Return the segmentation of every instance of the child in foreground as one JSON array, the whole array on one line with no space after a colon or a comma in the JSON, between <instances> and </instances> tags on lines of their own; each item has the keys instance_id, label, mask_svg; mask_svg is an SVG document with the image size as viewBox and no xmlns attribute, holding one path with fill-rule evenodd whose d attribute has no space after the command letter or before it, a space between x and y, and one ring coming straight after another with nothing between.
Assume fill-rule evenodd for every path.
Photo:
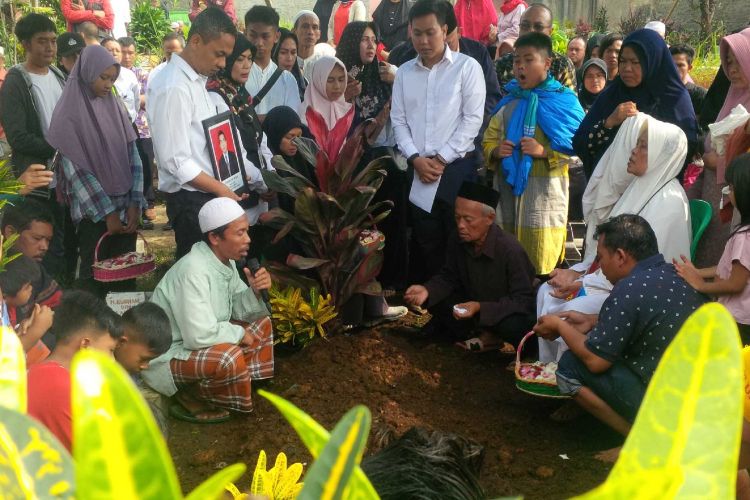
<instances>
[{"instance_id":1,"label":"child in foreground","mask_svg":"<svg viewBox=\"0 0 750 500\"><path fill-rule=\"evenodd\" d=\"M114 352L114 357L129 374L136 375L148 367L149 362L166 352L171 344L172 338L169 320L163 309L154 303L145 302L135 306L124 313L122 317L123 334L119 339Z\"/></svg>"},{"instance_id":2,"label":"child in foreground","mask_svg":"<svg viewBox=\"0 0 750 500\"><path fill-rule=\"evenodd\" d=\"M166 352L170 347L172 340L172 335L169 320L163 309L155 303L144 302L126 311L122 317L123 333L114 352L115 360L132 376L141 394L147 403L163 436L167 436L167 420L168 409L162 395L145 385L140 376L140 372L148 367L149 362Z\"/></svg>"},{"instance_id":3,"label":"child in foreground","mask_svg":"<svg viewBox=\"0 0 750 500\"><path fill-rule=\"evenodd\" d=\"M52 325L54 314L50 307L45 305L35 304L29 317L17 324L17 309L25 306L32 300L33 290L32 284L38 280L41 275L39 265L32 259L23 255L20 255L7 264L4 270L0 275L0 287L4 301L7 307L8 319L18 335L25 353L27 366L42 361L49 355L50 351L41 339Z\"/></svg>"},{"instance_id":4,"label":"child in foreground","mask_svg":"<svg viewBox=\"0 0 750 500\"><path fill-rule=\"evenodd\" d=\"M74 355L80 350L91 348L112 355L122 334L121 319L104 301L87 292L81 291L69 291L64 293L61 305L57 308L52 327L58 342L47 359L30 367L28 371L28 414L46 426L68 450L72 452L71 389L70 366Z\"/></svg>"},{"instance_id":5,"label":"child in foreground","mask_svg":"<svg viewBox=\"0 0 750 500\"><path fill-rule=\"evenodd\" d=\"M743 345L750 345L750 172L750 153L745 153L734 159L728 167L725 176L728 185L729 199L740 214L740 223L730 236L717 266L697 270L686 256L682 256L683 263L674 262L677 272L696 290L705 294L718 297L718 302L727 308L737 323Z\"/></svg>"}]
</instances>

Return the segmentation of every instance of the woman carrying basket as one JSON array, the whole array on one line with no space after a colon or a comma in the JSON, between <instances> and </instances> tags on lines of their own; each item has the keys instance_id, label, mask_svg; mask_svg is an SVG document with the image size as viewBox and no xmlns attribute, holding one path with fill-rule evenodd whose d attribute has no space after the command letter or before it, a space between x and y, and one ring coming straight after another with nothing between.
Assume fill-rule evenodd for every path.
<instances>
[{"instance_id":1,"label":"woman carrying basket","mask_svg":"<svg viewBox=\"0 0 750 500\"><path fill-rule=\"evenodd\" d=\"M101 243L98 253L98 259L108 258L135 250L136 231L143 203L143 170L136 146L136 135L122 102L112 93L112 87L119 74L120 66L106 49L100 46L91 46L84 49L69 78L53 114L47 138L49 143L56 148L61 156L57 178L58 186L57 193L70 208L70 215L77 227L80 261L79 279L81 287L103 296L109 291L134 289L134 279L116 283L96 283L93 278L92 267L96 245L105 233L110 233Z\"/></svg>"}]
</instances>

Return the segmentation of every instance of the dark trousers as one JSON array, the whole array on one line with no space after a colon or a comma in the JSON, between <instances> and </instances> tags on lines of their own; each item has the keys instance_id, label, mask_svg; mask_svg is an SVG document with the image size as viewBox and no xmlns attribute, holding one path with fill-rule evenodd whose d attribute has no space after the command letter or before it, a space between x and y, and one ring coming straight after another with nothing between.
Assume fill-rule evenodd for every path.
<instances>
[{"instance_id":1,"label":"dark trousers","mask_svg":"<svg viewBox=\"0 0 750 500\"><path fill-rule=\"evenodd\" d=\"M587 387L603 400L619 415L632 422L638 411L646 391L646 387L641 378L621 361L617 361L605 372L596 374L591 372L581 360L574 355L572 351L565 351L559 361L557 374L558 384L563 394L577 394L581 387Z\"/></svg>"},{"instance_id":2,"label":"dark trousers","mask_svg":"<svg viewBox=\"0 0 750 500\"><path fill-rule=\"evenodd\" d=\"M153 186L153 180L154 152L152 138L138 138L136 142L138 151L143 167L144 188L143 192L149 208L153 207L155 196L155 192Z\"/></svg>"},{"instance_id":3,"label":"dark trousers","mask_svg":"<svg viewBox=\"0 0 750 500\"><path fill-rule=\"evenodd\" d=\"M406 173L398 168L392 159L387 159L385 166L387 175L373 198L372 204L387 200L391 201L393 205L388 216L378 224L378 229L385 235L385 246L383 250L383 266L378 276L378 280L384 288L403 289L408 285L409 249L407 229L408 223L408 201L409 185ZM390 157L390 151L386 148L379 147L368 150L362 160L363 167L374 159L384 156Z\"/></svg>"},{"instance_id":4,"label":"dark trousers","mask_svg":"<svg viewBox=\"0 0 750 500\"><path fill-rule=\"evenodd\" d=\"M78 225L78 238L80 253L79 287L88 291L100 297L104 297L109 292L135 291L135 279L115 282L98 282L94 280L92 267L96 245L103 234L107 232L106 221L94 222L89 219L83 219ZM109 235L102 240L97 257L99 261L136 250L136 233L127 234Z\"/></svg>"},{"instance_id":5,"label":"dark trousers","mask_svg":"<svg viewBox=\"0 0 750 500\"><path fill-rule=\"evenodd\" d=\"M200 230L198 219L198 214L203 205L208 201L216 197L215 195L196 191L181 190L174 193L168 193L166 203L167 215L172 225L175 235L176 247L175 260L178 260L189 252L193 245L202 239L202 234Z\"/></svg>"},{"instance_id":6,"label":"dark trousers","mask_svg":"<svg viewBox=\"0 0 750 500\"><path fill-rule=\"evenodd\" d=\"M453 206L437 198L433 205L431 214L409 202L410 224L412 228L412 239L410 249L410 257L409 270L411 283L423 283L436 274L444 264L446 246L449 239L456 231Z\"/></svg>"},{"instance_id":7,"label":"dark trousers","mask_svg":"<svg viewBox=\"0 0 750 500\"><path fill-rule=\"evenodd\" d=\"M433 316L430 329L451 339L463 340L473 337L478 336L480 331L484 330L492 333L504 341L508 342L517 347L521 340L530 330L536 322L535 314L523 314L517 313L509 315L494 325L478 325L479 316L464 320L458 320L453 317L453 305L473 300L455 294L441 302L430 307L429 311ZM537 344L526 342L525 354L530 354L529 349L534 347L528 344Z\"/></svg>"},{"instance_id":8,"label":"dark trousers","mask_svg":"<svg viewBox=\"0 0 750 500\"><path fill-rule=\"evenodd\" d=\"M456 228L454 216L454 205L457 194L464 181L476 182L478 178L477 169L477 157L475 153L470 153L467 157L457 160L446 166L438 188L431 212L427 212L409 202L410 225L412 229L412 239L410 249L410 283L421 283L426 281L440 270L445 260L445 251L449 240L456 232ZM410 168L407 172L407 185L411 185L414 170Z\"/></svg>"}]
</instances>

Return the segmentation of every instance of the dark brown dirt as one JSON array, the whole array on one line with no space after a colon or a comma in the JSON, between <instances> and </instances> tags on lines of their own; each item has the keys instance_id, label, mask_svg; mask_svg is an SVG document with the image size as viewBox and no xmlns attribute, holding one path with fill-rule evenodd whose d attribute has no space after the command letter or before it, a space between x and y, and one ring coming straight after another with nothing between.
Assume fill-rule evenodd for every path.
<instances>
[{"instance_id":1,"label":"dark brown dirt","mask_svg":"<svg viewBox=\"0 0 750 500\"><path fill-rule=\"evenodd\" d=\"M357 404L367 405L374 416L369 451L377 449L377 436L388 430L402 433L412 426L421 426L456 433L485 445L485 457L481 480L488 497L523 495L527 498L566 498L593 488L605 479L610 467L593 459L594 452L621 444L619 438L587 415L565 425L552 422L547 416L562 404L556 401L529 396L515 389L513 374L505 369L511 359L494 354L465 354L446 342L433 343L394 329L380 329L318 340L299 353L276 358L276 378L263 388L289 399L330 430L347 410ZM211 426L201 426L171 421L170 446L183 487L187 492L220 467L237 462L245 462L252 473L259 450L265 449L272 463L278 451L285 451L290 462L310 463L310 456L296 434L276 410L260 396L254 396L255 411L248 417L236 417L227 423ZM249 488L250 474L246 474L239 482L242 488Z\"/></svg>"}]
</instances>

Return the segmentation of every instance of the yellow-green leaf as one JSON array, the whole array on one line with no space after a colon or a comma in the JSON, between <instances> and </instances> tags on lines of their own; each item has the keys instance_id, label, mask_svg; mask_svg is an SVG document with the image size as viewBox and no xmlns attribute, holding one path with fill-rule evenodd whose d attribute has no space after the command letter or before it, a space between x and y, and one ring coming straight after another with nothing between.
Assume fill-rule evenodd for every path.
<instances>
[{"instance_id":1,"label":"yellow-green leaf","mask_svg":"<svg viewBox=\"0 0 750 500\"><path fill-rule=\"evenodd\" d=\"M2 326L0 330L0 405L25 414L27 407L27 381L24 350L17 335L10 327Z\"/></svg>"},{"instance_id":2,"label":"yellow-green leaf","mask_svg":"<svg viewBox=\"0 0 750 500\"><path fill-rule=\"evenodd\" d=\"M371 416L369 411L366 407L359 405L349 411L339 422L334 429L328 442L309 470L305 477L304 486L298 498L300 500L332 500L342 498L352 473L361 460L370 430Z\"/></svg>"},{"instance_id":3,"label":"yellow-green leaf","mask_svg":"<svg viewBox=\"0 0 750 500\"><path fill-rule=\"evenodd\" d=\"M278 396L263 390L258 390L258 394L269 400L282 414L295 430L313 457L317 459L330 438L330 434L318 423L314 419L291 403ZM374 488L360 467L356 465L349 481L349 491L359 499L363 500L379 498Z\"/></svg>"},{"instance_id":4,"label":"yellow-green leaf","mask_svg":"<svg viewBox=\"0 0 750 500\"><path fill-rule=\"evenodd\" d=\"M13 410L0 406L0 499L44 499L48 498L71 499L75 497L73 461L67 451L47 428L32 418Z\"/></svg>"},{"instance_id":5,"label":"yellow-green leaf","mask_svg":"<svg viewBox=\"0 0 750 500\"><path fill-rule=\"evenodd\" d=\"M187 496L185 500L219 500L224 498L224 492L226 485L235 481L246 471L246 465L238 463L227 467L216 473L202 483Z\"/></svg>"},{"instance_id":6,"label":"yellow-green leaf","mask_svg":"<svg viewBox=\"0 0 750 500\"><path fill-rule=\"evenodd\" d=\"M72 377L73 452L76 463L76 480L79 498L140 499L155 499L163 500L178 499L182 496L172 460L152 414L129 376L112 358L91 349L86 349L78 352L72 362Z\"/></svg>"},{"instance_id":7,"label":"yellow-green leaf","mask_svg":"<svg viewBox=\"0 0 750 500\"><path fill-rule=\"evenodd\" d=\"M702 307L688 319L667 349L651 381L636 419L618 460L605 483L579 499L653 499L686 498L725 499L735 498L735 485L742 423L743 383L741 348L735 321L722 306L712 303Z\"/></svg>"}]
</instances>

